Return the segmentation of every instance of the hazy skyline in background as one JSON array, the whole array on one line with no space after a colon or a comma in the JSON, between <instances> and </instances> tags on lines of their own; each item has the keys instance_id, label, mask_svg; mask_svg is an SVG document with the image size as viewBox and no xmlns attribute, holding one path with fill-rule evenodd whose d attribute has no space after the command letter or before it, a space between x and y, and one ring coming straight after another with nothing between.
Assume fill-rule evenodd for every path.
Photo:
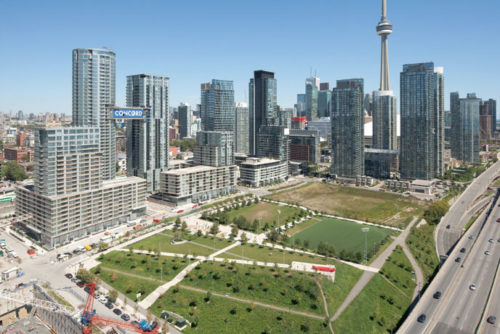
<instances>
[{"instance_id":1,"label":"hazy skyline in background","mask_svg":"<svg viewBox=\"0 0 500 334\"><path fill-rule=\"evenodd\" d=\"M116 103L125 106L126 75L143 73L170 76L169 106L177 107L182 100L193 105L200 101L200 84L214 79L234 80L235 101L248 101L248 81L257 69L273 71L278 82L278 105L291 108L296 101L296 93L304 93L305 79L314 73L333 88L337 79L364 78L366 93L379 89L380 61L380 39L374 30L381 16L381 0L343 1L257 1L247 2L221 0L215 1L146 1L140 2L112 1L88 1L84 2L50 1L41 2L4 0L0 5L0 11L5 14L0 23L0 112L22 110L26 113L54 112L72 114L72 49L77 48L101 48L106 45L116 52ZM399 99L399 75L403 64L430 61L444 68L446 104L447 110L450 91L459 91L461 96L473 91L482 99L493 98L500 101L498 82L500 75L498 32L500 28L500 2L488 0L399 1L388 0L388 17L394 29L389 38L389 61L391 88Z\"/></svg>"}]
</instances>

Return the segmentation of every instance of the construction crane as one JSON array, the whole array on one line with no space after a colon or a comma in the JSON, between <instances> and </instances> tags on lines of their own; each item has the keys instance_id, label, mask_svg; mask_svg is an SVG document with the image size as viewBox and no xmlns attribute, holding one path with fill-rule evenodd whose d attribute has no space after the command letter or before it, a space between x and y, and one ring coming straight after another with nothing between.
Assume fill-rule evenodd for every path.
<instances>
[{"instance_id":1,"label":"construction crane","mask_svg":"<svg viewBox=\"0 0 500 334\"><path fill-rule=\"evenodd\" d=\"M93 307L94 301L95 283L91 282L83 285L91 287L83 310L81 316L82 330L82 334L92 334L92 325L97 323L105 325L114 325L119 327L125 330L129 330L133 331L137 333L148 334L156 334L160 330L159 326L154 326L150 324L145 320L142 320L139 324L135 324L119 320L112 319L101 317L96 315L96 311Z\"/></svg>"}]
</instances>

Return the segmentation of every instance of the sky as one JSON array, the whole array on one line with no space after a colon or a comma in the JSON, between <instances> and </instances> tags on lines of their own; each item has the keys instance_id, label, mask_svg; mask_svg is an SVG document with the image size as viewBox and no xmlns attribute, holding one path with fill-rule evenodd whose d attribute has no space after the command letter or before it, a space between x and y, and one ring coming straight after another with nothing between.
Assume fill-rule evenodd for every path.
<instances>
[{"instance_id":1,"label":"sky","mask_svg":"<svg viewBox=\"0 0 500 334\"><path fill-rule=\"evenodd\" d=\"M76 1L0 0L0 99L0 112L23 110L26 114L52 112L71 114L72 102L72 49L77 48L94 48L111 47L116 53L116 104L125 105L126 75L143 73L170 76L170 106L178 106L180 102L199 103L201 83L216 79L234 80L235 101L248 101L248 83L255 69L274 71L278 82L278 105L291 108L296 101L296 94L305 92L305 78L314 74L332 87L337 79L364 78L366 92L379 89L380 57L380 39L374 30L381 16L381 0L247 0L148 0L136 1L124 0ZM391 88L399 97L399 75L403 64L430 61L444 67L446 102L447 108L450 92L457 91L463 96L469 92L476 92L479 98L500 100L500 0L388 0L388 18L393 24L393 33L389 38L389 60Z\"/></svg>"}]
</instances>

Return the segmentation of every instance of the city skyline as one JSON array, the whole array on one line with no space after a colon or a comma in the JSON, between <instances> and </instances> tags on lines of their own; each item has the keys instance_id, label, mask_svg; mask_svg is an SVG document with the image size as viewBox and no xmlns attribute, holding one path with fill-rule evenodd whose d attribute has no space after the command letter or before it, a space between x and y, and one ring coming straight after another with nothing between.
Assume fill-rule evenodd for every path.
<instances>
[{"instance_id":1,"label":"city skyline","mask_svg":"<svg viewBox=\"0 0 500 334\"><path fill-rule=\"evenodd\" d=\"M365 3L362 10L356 9L357 4L321 2L314 7L293 2L285 7L278 3L271 4L268 11L259 16L259 20L270 18L283 11L271 24L266 26L267 31L246 29L246 23L260 7L260 2L249 4L233 4L223 1L208 9L204 3L191 7L188 17L181 15L186 26L178 25L179 17L171 16L159 23L154 18L136 31L124 23L130 12L139 17L146 9L129 5L122 7L116 2L106 3L90 22L89 29L83 35L69 28L88 21L73 20L67 13L77 11L86 17L85 13L93 8L70 4L56 6L55 2L42 6L34 3L30 8L16 3L2 4L4 10L12 13L0 25L8 34L0 35L3 42L17 51L0 55L0 64L10 64L2 69L4 79L0 83L0 112L16 112L20 109L26 113L53 112L71 114L70 63L67 58L73 48L97 48L108 45L116 52L117 105L125 105L126 76L136 73L162 73L172 78L171 107L184 101L194 105L199 103L198 85L213 78L235 81L235 101L248 102L247 81L253 70L262 69L275 72L278 79L278 105L290 108L295 102L297 93L302 93L304 80L315 73L325 83L348 77L364 77L366 92L378 89L380 59L374 55L380 50L379 40L373 37L374 22L380 18L380 1ZM448 1L432 4L433 10L425 13L426 25L421 25L422 15L409 15L426 4L388 1L388 16L396 29L391 38L389 66L392 70L390 78L395 95L399 96L398 73L406 63L433 61L444 66L447 74L446 96L452 91L475 92L481 97L499 99L499 94L493 83L500 70L490 55L495 53L494 34L500 27L494 18L500 9L500 4L483 1L474 4L482 8L481 20L474 21L475 26L485 33L477 35L460 24L466 19L470 21L469 6L465 3ZM155 46L147 53L129 43L123 37L143 37L147 42L154 34L146 33L152 26L173 31L166 39L163 47ZM225 20L233 29L211 28L221 36L212 38L198 37L200 26L208 23L206 11L214 17ZM122 18L110 23L106 33L98 34L92 23L100 22L107 14ZM319 28L304 29L297 22L308 19L314 12ZM173 13L183 12L185 4L160 4L160 7ZM233 52L224 52L217 40L231 40ZM322 42L337 31L341 31L336 44ZM252 48L251 38L258 38L266 52ZM476 47L463 48L463 40L473 37ZM13 20L22 9L24 21ZM307 36L309 40L302 48L299 41ZM235 15L243 10L250 14L244 17ZM200 45L204 50L203 55L195 51ZM49 20L50 24L42 24L41 17ZM312 53L306 45L313 45L315 49ZM25 91L33 91L27 99ZM32 51L36 48L38 52L35 57ZM18 80L21 76L31 80ZM446 97L446 109L450 105ZM51 36L49 41L43 36Z\"/></svg>"}]
</instances>

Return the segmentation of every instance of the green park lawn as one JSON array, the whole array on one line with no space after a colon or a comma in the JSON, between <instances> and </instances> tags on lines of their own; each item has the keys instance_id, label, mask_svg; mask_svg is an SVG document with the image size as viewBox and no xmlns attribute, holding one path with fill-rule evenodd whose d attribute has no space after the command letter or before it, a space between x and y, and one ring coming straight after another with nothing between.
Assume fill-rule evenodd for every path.
<instances>
[{"instance_id":1,"label":"green park lawn","mask_svg":"<svg viewBox=\"0 0 500 334\"><path fill-rule=\"evenodd\" d=\"M267 196L271 199L283 202L298 204L322 212L343 217L351 218L393 226L400 226L408 217L415 216L419 216L423 211L426 205L421 201L400 195L390 193L375 191L354 187L349 187L318 183L311 183L306 186L274 194Z\"/></svg>"},{"instance_id":2,"label":"green park lawn","mask_svg":"<svg viewBox=\"0 0 500 334\"><path fill-rule=\"evenodd\" d=\"M297 215L300 211L300 209L288 206L281 206L265 202L259 202L259 203L246 206L228 211L229 221L233 222L233 219L243 215L249 222L253 222L254 220L258 220L260 229L263 229L266 223L271 227L275 221L277 226L284 225L288 220ZM278 215L278 209L280 212Z\"/></svg>"},{"instance_id":3,"label":"green park lawn","mask_svg":"<svg viewBox=\"0 0 500 334\"><path fill-rule=\"evenodd\" d=\"M300 272L283 269L277 269L273 267L265 267L224 263L205 262L199 265L183 280L181 284L212 291L237 297L285 307L295 310L321 315L325 315L322 301L319 289L314 280L318 274Z\"/></svg>"},{"instance_id":4,"label":"green park lawn","mask_svg":"<svg viewBox=\"0 0 500 334\"><path fill-rule=\"evenodd\" d=\"M425 224L418 227L413 226L406 240L406 242L413 256L422 270L424 275L425 283L430 280L439 264L439 260L436 252L434 236L435 225Z\"/></svg>"},{"instance_id":5,"label":"green park lawn","mask_svg":"<svg viewBox=\"0 0 500 334\"><path fill-rule=\"evenodd\" d=\"M289 242L295 245L304 245L304 242L308 243L307 248L309 249L316 250L321 242L329 244L335 248L338 255L343 251L346 253L364 253L365 245L365 236L367 239L367 250L369 256L375 254L379 247L387 237L394 232L388 229L360 224L343 220L329 218L325 218L321 220L317 220L315 223L305 222L310 226L292 235ZM362 232L362 228L368 228L369 232ZM296 227L301 226L299 223Z\"/></svg>"},{"instance_id":6,"label":"green park lawn","mask_svg":"<svg viewBox=\"0 0 500 334\"><path fill-rule=\"evenodd\" d=\"M143 295L147 295L153 291L156 287L173 278L190 262L189 259L169 257L157 257L156 255L136 254L128 252L115 251L101 255L97 260L101 263L91 271L104 281L133 300L136 298L136 294L139 290L143 291Z\"/></svg>"},{"instance_id":7,"label":"green park lawn","mask_svg":"<svg viewBox=\"0 0 500 334\"><path fill-rule=\"evenodd\" d=\"M150 308L153 314L160 316L162 310L170 310L182 316L192 323L196 323L196 327L183 329L184 333L210 334L214 333L223 334L246 333L267 333L271 334L278 333L313 333L324 334L329 333L328 328L323 325L323 321L297 315L246 303L240 302L217 296L212 296L206 301L206 294L192 291L180 287L171 289L159 298Z\"/></svg>"},{"instance_id":8,"label":"green park lawn","mask_svg":"<svg viewBox=\"0 0 500 334\"><path fill-rule=\"evenodd\" d=\"M396 330L398 322L409 307L415 286L411 272L411 264L404 254L401 248L397 247L382 268L380 273L376 274L361 292L333 324L335 333L390 333Z\"/></svg>"},{"instance_id":9,"label":"green park lawn","mask_svg":"<svg viewBox=\"0 0 500 334\"><path fill-rule=\"evenodd\" d=\"M159 250L162 252L170 252L174 253L195 255L208 256L217 251L230 245L230 241L212 237L204 236L198 237L195 235L185 235L187 242L180 244L173 244L171 243L174 237L172 231L164 231L128 246L129 249L148 250L155 252Z\"/></svg>"},{"instance_id":10,"label":"green park lawn","mask_svg":"<svg viewBox=\"0 0 500 334\"><path fill-rule=\"evenodd\" d=\"M252 261L257 261L290 264L294 261L303 262L322 264L325 263L334 264L334 260L323 257L305 254L293 251L284 250L256 244L246 244L235 247L220 255L217 257L221 257L231 259L240 259Z\"/></svg>"}]
</instances>

